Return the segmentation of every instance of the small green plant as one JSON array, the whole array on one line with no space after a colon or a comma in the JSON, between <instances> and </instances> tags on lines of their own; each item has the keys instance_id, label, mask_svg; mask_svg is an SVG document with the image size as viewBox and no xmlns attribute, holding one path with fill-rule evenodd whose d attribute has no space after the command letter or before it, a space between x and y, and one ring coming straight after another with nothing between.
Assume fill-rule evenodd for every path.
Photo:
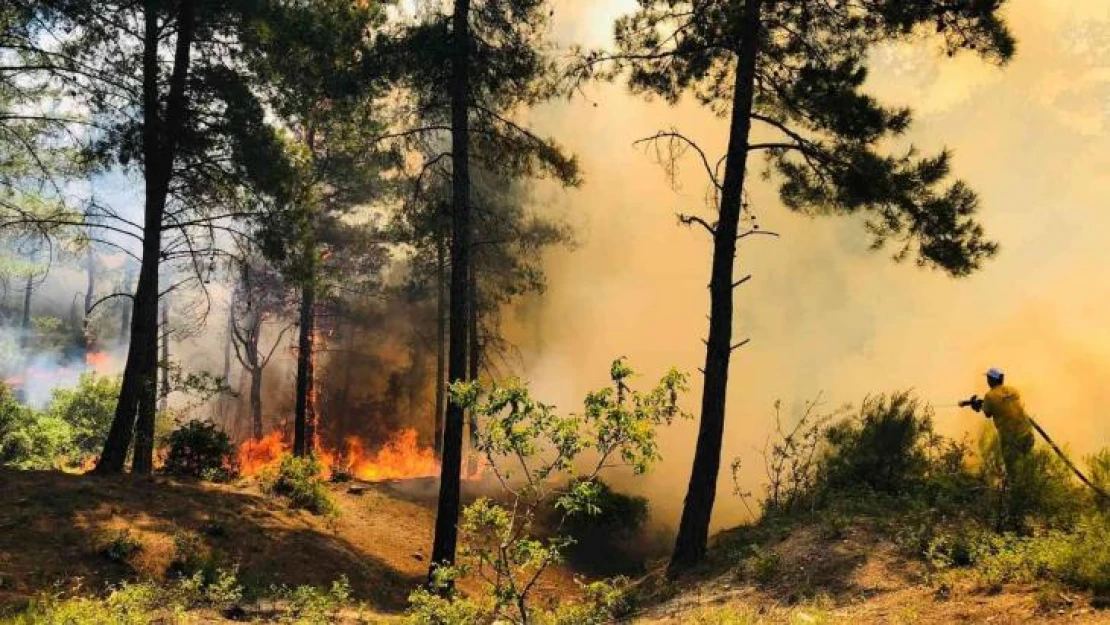
<instances>
[{"instance_id":1,"label":"small green plant","mask_svg":"<svg viewBox=\"0 0 1110 625\"><path fill-rule=\"evenodd\" d=\"M145 625L152 623L181 624L197 622L196 618L190 618L188 611L200 608L224 609L242 602L242 590L234 569L220 571L212 583L206 583L197 575L178 579L162 584L152 582L124 583L111 589L105 598L77 597L65 597L61 595L47 595L36 598L23 613L15 617L11 622L23 625Z\"/></svg>"},{"instance_id":2,"label":"small green plant","mask_svg":"<svg viewBox=\"0 0 1110 625\"><path fill-rule=\"evenodd\" d=\"M207 479L213 481L226 481L232 477L234 464L233 459L233 447L227 434L213 423L193 420L186 423L171 433L168 438L169 450L163 470L167 473L180 476Z\"/></svg>"},{"instance_id":3,"label":"small green plant","mask_svg":"<svg viewBox=\"0 0 1110 625\"><path fill-rule=\"evenodd\" d=\"M301 458L285 454L275 468L264 470L261 476L261 484L264 491L270 493L287 497L290 507L304 509L318 515L331 516L338 514L338 508L330 494L322 477L322 464L313 456Z\"/></svg>"},{"instance_id":4,"label":"small green plant","mask_svg":"<svg viewBox=\"0 0 1110 625\"><path fill-rule=\"evenodd\" d=\"M772 550L763 549L757 546L752 546L751 550L751 554L748 558L746 564L752 578L759 584L765 584L769 583L776 577L780 570L781 563L781 559L778 553Z\"/></svg>"},{"instance_id":5,"label":"small green plant","mask_svg":"<svg viewBox=\"0 0 1110 625\"><path fill-rule=\"evenodd\" d=\"M535 608L529 601L542 574L553 564L560 562L573 539L563 535L537 537L534 525L541 510L548 509L561 518L556 527L573 518L602 516L605 488L598 478L602 469L621 464L643 474L659 458L656 429L685 414L677 408L678 394L685 390L686 377L673 369L649 392L638 392L628 386L632 371L621 358L610 366L612 386L587 394L582 415L559 416L551 406L535 401L519 380L484 388L475 383L454 384L450 399L481 419L482 427L476 446L507 494L510 505L480 499L464 509L459 524L464 547L457 566L435 569L435 590L421 589L410 595L409 620L414 623L439 625L483 622L610 623L621 608L620 592L612 586L584 587L582 600L553 611ZM484 592L469 599L452 592L454 579L472 572L485 584ZM616 500L610 490L609 503Z\"/></svg>"},{"instance_id":6,"label":"small green plant","mask_svg":"<svg viewBox=\"0 0 1110 625\"><path fill-rule=\"evenodd\" d=\"M295 588L277 587L271 589L271 596L283 604L283 612L295 623L308 625L336 623L338 612L351 602L351 588L345 576L332 583L330 587L322 589L310 586L299 586Z\"/></svg>"},{"instance_id":7,"label":"small green plant","mask_svg":"<svg viewBox=\"0 0 1110 625\"><path fill-rule=\"evenodd\" d=\"M109 560L118 563L128 563L131 557L142 549L142 542L126 528L108 533L101 539L97 549L98 553Z\"/></svg>"}]
</instances>

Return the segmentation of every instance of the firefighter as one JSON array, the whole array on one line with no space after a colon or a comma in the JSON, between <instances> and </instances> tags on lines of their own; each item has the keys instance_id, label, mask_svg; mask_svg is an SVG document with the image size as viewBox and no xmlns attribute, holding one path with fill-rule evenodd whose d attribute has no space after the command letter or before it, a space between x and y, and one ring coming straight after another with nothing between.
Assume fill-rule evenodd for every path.
<instances>
[{"instance_id":1,"label":"firefighter","mask_svg":"<svg viewBox=\"0 0 1110 625\"><path fill-rule=\"evenodd\" d=\"M999 368L992 368L986 372L987 383L990 389L982 399L975 397L964 403L977 411L982 411L986 417L992 419L998 432L1000 445L1007 476L1011 480L1016 479L1019 465L1023 464L1030 454L1034 445L1032 427L1019 394L1014 388L1004 383L1005 375Z\"/></svg>"}]
</instances>

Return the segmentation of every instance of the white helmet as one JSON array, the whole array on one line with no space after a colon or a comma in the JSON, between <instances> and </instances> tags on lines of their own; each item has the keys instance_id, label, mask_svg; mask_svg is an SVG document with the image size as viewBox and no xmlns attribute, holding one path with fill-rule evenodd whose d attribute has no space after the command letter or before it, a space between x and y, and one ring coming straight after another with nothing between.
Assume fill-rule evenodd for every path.
<instances>
[{"instance_id":1,"label":"white helmet","mask_svg":"<svg viewBox=\"0 0 1110 625\"><path fill-rule=\"evenodd\" d=\"M992 367L986 372L986 376L991 379L995 380L999 380L1003 379L1004 375L1003 371L1000 368Z\"/></svg>"}]
</instances>

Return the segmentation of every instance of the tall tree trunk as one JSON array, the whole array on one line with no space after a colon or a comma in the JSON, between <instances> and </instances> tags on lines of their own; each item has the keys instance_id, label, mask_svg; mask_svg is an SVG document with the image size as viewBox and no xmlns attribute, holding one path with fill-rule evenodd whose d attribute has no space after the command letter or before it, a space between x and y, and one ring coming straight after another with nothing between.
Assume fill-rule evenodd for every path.
<instances>
[{"instance_id":1,"label":"tall tree trunk","mask_svg":"<svg viewBox=\"0 0 1110 625\"><path fill-rule=\"evenodd\" d=\"M86 290L84 298L84 304L81 327L82 337L82 343L87 354L91 346L95 349L95 345L90 344L89 330L91 309L94 302L96 283L96 255L91 241L88 245L86 257Z\"/></svg>"},{"instance_id":2,"label":"tall tree trunk","mask_svg":"<svg viewBox=\"0 0 1110 625\"><path fill-rule=\"evenodd\" d=\"M312 399L314 381L313 362L313 349L315 325L315 299L316 277L315 245L311 238L306 243L305 250L308 273L302 286L299 332L294 432L294 455L301 457L308 455L313 451L314 437L314 411Z\"/></svg>"},{"instance_id":3,"label":"tall tree trunk","mask_svg":"<svg viewBox=\"0 0 1110 625\"><path fill-rule=\"evenodd\" d=\"M258 439L262 438L263 434L262 403L262 386L264 369L261 367L255 367L250 369L251 380L250 393L250 402L252 433L253 438Z\"/></svg>"},{"instance_id":4,"label":"tall tree trunk","mask_svg":"<svg viewBox=\"0 0 1110 625\"><path fill-rule=\"evenodd\" d=\"M24 292L24 298L22 314L20 341L21 348L25 351L29 344L31 329L31 304L34 287L34 277L33 273L29 273L26 280Z\"/></svg>"},{"instance_id":5,"label":"tall tree trunk","mask_svg":"<svg viewBox=\"0 0 1110 625\"><path fill-rule=\"evenodd\" d=\"M471 245L468 111L469 103L469 51L470 47L469 18L470 0L455 0L453 16L453 47L451 97L452 149L452 223L448 378L452 383L465 380L467 364L468 281ZM464 417L462 407L454 402L448 402L444 432L443 455L435 531L429 575L433 579L437 567L454 565L458 534L457 524L460 510L461 466Z\"/></svg>"},{"instance_id":6,"label":"tall tree trunk","mask_svg":"<svg viewBox=\"0 0 1110 625\"><path fill-rule=\"evenodd\" d=\"M126 298L121 298L121 306L120 329L117 345L122 346L128 343L130 339L130 333L133 308L133 301ZM128 291L134 278L133 266L129 262L125 261L126 268L124 278L120 290L122 293Z\"/></svg>"},{"instance_id":7,"label":"tall tree trunk","mask_svg":"<svg viewBox=\"0 0 1110 625\"><path fill-rule=\"evenodd\" d=\"M161 303L160 341L161 351L160 365L161 381L159 395L158 411L164 413L168 407L168 396L170 392L169 366L170 364L169 341L169 311L168 302L165 298Z\"/></svg>"},{"instance_id":8,"label":"tall tree trunk","mask_svg":"<svg viewBox=\"0 0 1110 625\"><path fill-rule=\"evenodd\" d=\"M441 230L437 235L437 276L436 287L437 309L437 341L436 345L437 353L435 411L433 423L434 427L434 450L437 458L442 458L444 418L446 391L446 357L448 324L447 309L447 261L446 238L445 233Z\"/></svg>"},{"instance_id":9,"label":"tall tree trunk","mask_svg":"<svg viewBox=\"0 0 1110 625\"><path fill-rule=\"evenodd\" d=\"M100 459L95 470L99 473L122 473L133 434L135 442L133 472L143 474L152 473L155 415L159 282L158 273L161 249L161 229L178 141L183 129L185 113L185 92L195 25L196 0L181 0L177 20L177 37L164 123L160 114L158 39L160 29L157 16L160 1L146 0L144 13L143 86L143 145L146 189L145 200L142 257L132 316L130 344L114 418Z\"/></svg>"},{"instance_id":10,"label":"tall tree trunk","mask_svg":"<svg viewBox=\"0 0 1110 625\"><path fill-rule=\"evenodd\" d=\"M710 325L706 353L700 425L694 460L675 547L668 569L668 575L675 576L702 560L706 552L710 521L716 493L725 416L725 407L729 365L732 348L733 274L739 220L741 215L752 108L759 33L761 0L747 0L744 7L743 24L736 71L728 148L718 221L714 235L714 246L710 287Z\"/></svg>"},{"instance_id":11,"label":"tall tree trunk","mask_svg":"<svg viewBox=\"0 0 1110 625\"><path fill-rule=\"evenodd\" d=\"M481 347L478 330L479 324L479 308L478 304L476 266L472 259L468 288L470 308L468 318L468 381L478 381L481 358ZM478 460L477 449L479 434L477 416L473 411L468 414L469 446L467 474L472 475L478 471Z\"/></svg>"}]
</instances>

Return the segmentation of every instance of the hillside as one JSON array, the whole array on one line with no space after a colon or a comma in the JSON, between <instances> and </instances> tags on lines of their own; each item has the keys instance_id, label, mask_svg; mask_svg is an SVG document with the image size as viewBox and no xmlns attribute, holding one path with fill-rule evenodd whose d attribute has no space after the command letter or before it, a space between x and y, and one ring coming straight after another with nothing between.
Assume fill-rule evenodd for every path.
<instances>
[{"instance_id":1,"label":"hillside","mask_svg":"<svg viewBox=\"0 0 1110 625\"><path fill-rule=\"evenodd\" d=\"M400 613L409 592L423 581L427 571L426 555L432 539L434 486L427 482L329 485L341 511L331 520L288 508L279 501L262 495L253 483L229 485L175 481L167 478L95 477L56 472L0 470L0 492L5 505L0 506L0 610L13 612L41 593L101 593L110 585L126 580L162 580L176 555L175 536L191 535L201 538L199 550L227 568L238 564L238 578L246 588L267 588L273 585L326 587L344 575L349 580L352 597L380 616ZM120 530L127 530L142 546L124 562L113 561L102 552ZM541 594L550 598L571 587L572 581L567 571L554 570L541 581Z\"/></svg>"},{"instance_id":2,"label":"hillside","mask_svg":"<svg viewBox=\"0 0 1110 625\"><path fill-rule=\"evenodd\" d=\"M906 521L894 515L840 522L832 528L827 520L791 523L770 528L740 528L717 535L711 550L711 563L689 579L674 586L664 581L660 572L639 582L644 604L630 622L646 625L671 624L734 625L753 623L1110 623L1110 614L1097 609L1099 598L1047 582L991 584L972 570L937 571L918 558L909 557L890 535L891 525Z\"/></svg>"}]
</instances>

